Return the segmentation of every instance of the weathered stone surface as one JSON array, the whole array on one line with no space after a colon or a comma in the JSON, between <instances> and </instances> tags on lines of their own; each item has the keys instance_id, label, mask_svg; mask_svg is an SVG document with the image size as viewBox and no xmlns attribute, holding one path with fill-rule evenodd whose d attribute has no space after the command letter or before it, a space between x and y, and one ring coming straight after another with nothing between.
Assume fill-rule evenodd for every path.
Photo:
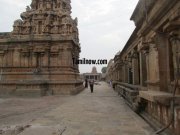
<instances>
[{"instance_id":1,"label":"weathered stone surface","mask_svg":"<svg viewBox=\"0 0 180 135\"><path fill-rule=\"evenodd\" d=\"M180 100L180 96L179 95L175 95L175 97L173 97L173 94L165 92L157 91L153 91L147 90L149 91L140 91L139 94L140 97L152 102L156 102L160 103L164 105L170 105L173 98L174 98L176 104L176 100L177 101L177 105L178 104Z\"/></svg>"},{"instance_id":2,"label":"weathered stone surface","mask_svg":"<svg viewBox=\"0 0 180 135\"><path fill-rule=\"evenodd\" d=\"M129 108L121 97L116 93L105 83L101 81L101 85L95 85L94 89L94 93L90 93L90 89L86 89L81 93L75 96L63 96L43 97L36 99L13 99L14 103L6 101L0 104L1 109L0 113L4 112L5 113L15 114L5 118L0 121L0 130L3 123L6 123L6 125L25 125L21 123L25 123L31 126L19 134L22 135L60 135L61 132L64 135L153 135L154 131L146 122ZM9 108L4 108L2 107L9 104ZM30 103L31 107L27 107Z\"/></svg>"},{"instance_id":3,"label":"weathered stone surface","mask_svg":"<svg viewBox=\"0 0 180 135\"><path fill-rule=\"evenodd\" d=\"M180 103L179 99L180 93L179 67L180 59L180 13L180 0L159 0L161 1L153 0L148 1L146 0L139 0L139 1L132 15L131 20L133 20L136 26L134 31L121 52L116 54L113 61L112 59L109 64L109 69L107 75L107 81L112 80L114 83L116 89L120 94L124 96L126 100L130 101L131 106L137 105L141 113L141 114L145 113L156 120L163 125L171 125L167 127L170 129L173 134L180 135L180 120L178 116ZM131 96L131 92L136 92L136 87L140 87L139 88L135 97ZM127 85L135 85L130 91ZM173 113L171 113L174 107ZM172 123L172 117L174 120ZM126 86L123 84L126 83Z\"/></svg>"},{"instance_id":4,"label":"weathered stone surface","mask_svg":"<svg viewBox=\"0 0 180 135\"><path fill-rule=\"evenodd\" d=\"M22 95L23 90L25 93L27 88L29 90L33 89L31 93L39 93L39 95L60 94L73 94L77 93L83 89L82 83L79 78L79 74L78 65L73 65L72 59L75 58L77 59L81 50L78 36L79 36L77 27L78 23L77 18L72 20L71 15L71 9L70 0L44 0L36 1L38 0L33 0L30 7L27 5L26 11L21 14L21 19L15 20L13 27L13 31L10 33L2 33L0 36L0 86L1 88L0 93L7 93L12 94L20 92L19 94ZM10 92L5 92L8 90Z\"/></svg>"}]
</instances>

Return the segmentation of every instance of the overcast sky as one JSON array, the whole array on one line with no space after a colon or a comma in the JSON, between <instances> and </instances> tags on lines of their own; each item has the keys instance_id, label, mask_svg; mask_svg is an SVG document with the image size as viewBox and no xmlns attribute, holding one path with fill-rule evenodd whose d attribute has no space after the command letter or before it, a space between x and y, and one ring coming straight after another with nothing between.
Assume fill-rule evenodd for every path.
<instances>
[{"instance_id":1,"label":"overcast sky","mask_svg":"<svg viewBox=\"0 0 180 135\"><path fill-rule=\"evenodd\" d=\"M78 17L79 24L79 28L81 48L82 51L80 55L81 58L94 59L105 59L109 60L109 59L113 58L116 53L123 48L129 38L135 27L133 22L129 20L134 10L138 0L72 0L72 18ZM31 0L0 0L0 32L7 32L12 31L12 27L14 20L19 19L20 17L20 13L24 11L27 5L30 5ZM94 65L80 65L80 73L86 72L90 72ZM96 66L100 73L102 67L107 65Z\"/></svg>"}]
</instances>

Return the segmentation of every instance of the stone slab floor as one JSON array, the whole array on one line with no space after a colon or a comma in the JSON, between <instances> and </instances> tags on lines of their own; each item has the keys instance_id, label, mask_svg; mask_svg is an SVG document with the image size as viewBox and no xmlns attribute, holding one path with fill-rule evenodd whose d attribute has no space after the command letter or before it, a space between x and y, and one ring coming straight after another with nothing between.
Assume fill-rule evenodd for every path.
<instances>
[{"instance_id":1,"label":"stone slab floor","mask_svg":"<svg viewBox=\"0 0 180 135\"><path fill-rule=\"evenodd\" d=\"M144 121L127 106L122 98L117 95L106 83L102 82L101 81L100 85L95 85L95 89L94 93L90 93L90 89L86 89L78 95L74 96L53 96L38 98L16 98L0 99L0 135L152 135L153 131L148 124Z\"/></svg>"}]
</instances>

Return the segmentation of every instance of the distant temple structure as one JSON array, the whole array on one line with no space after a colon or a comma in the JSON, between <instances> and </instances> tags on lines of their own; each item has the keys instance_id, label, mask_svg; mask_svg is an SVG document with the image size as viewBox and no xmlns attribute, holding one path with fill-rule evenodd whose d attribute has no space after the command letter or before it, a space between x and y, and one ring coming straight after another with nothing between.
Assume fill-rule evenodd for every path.
<instances>
[{"instance_id":1,"label":"distant temple structure","mask_svg":"<svg viewBox=\"0 0 180 135\"><path fill-rule=\"evenodd\" d=\"M92 71L91 73L84 73L83 76L84 79L92 79L96 81L100 81L102 77L102 74L97 72L97 70L95 66L94 68L93 66Z\"/></svg>"},{"instance_id":2,"label":"distant temple structure","mask_svg":"<svg viewBox=\"0 0 180 135\"><path fill-rule=\"evenodd\" d=\"M31 7L27 6L26 11L20 14L22 19L15 20L13 27L13 31L9 33L0 33L0 94L26 95L27 94L37 95L62 94L75 94L79 92L83 87L82 83L79 78L79 70L78 65L74 65L72 59L74 58L78 59L81 50L79 42L78 33L78 27L77 29L78 22L77 18L73 20L71 17L71 9L70 0L32 0Z\"/></svg>"}]
</instances>

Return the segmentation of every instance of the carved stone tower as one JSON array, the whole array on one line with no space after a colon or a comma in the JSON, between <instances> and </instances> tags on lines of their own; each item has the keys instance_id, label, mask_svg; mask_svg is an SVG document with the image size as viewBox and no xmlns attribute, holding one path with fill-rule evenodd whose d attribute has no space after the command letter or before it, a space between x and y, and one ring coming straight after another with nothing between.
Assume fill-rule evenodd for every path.
<instances>
[{"instance_id":1,"label":"carved stone tower","mask_svg":"<svg viewBox=\"0 0 180 135\"><path fill-rule=\"evenodd\" d=\"M77 27L78 23L77 18L73 20L71 17L71 9L70 0L32 0L31 7L27 6L26 11L21 14L21 19L15 21L13 27L13 31L10 33L0 33L0 93L5 93L9 94L22 95L30 94L37 95L60 94L74 94L79 92L83 89L82 83L79 79L79 72L78 65L73 65L73 58L78 59L79 57L80 49L78 29Z\"/></svg>"}]
</instances>

